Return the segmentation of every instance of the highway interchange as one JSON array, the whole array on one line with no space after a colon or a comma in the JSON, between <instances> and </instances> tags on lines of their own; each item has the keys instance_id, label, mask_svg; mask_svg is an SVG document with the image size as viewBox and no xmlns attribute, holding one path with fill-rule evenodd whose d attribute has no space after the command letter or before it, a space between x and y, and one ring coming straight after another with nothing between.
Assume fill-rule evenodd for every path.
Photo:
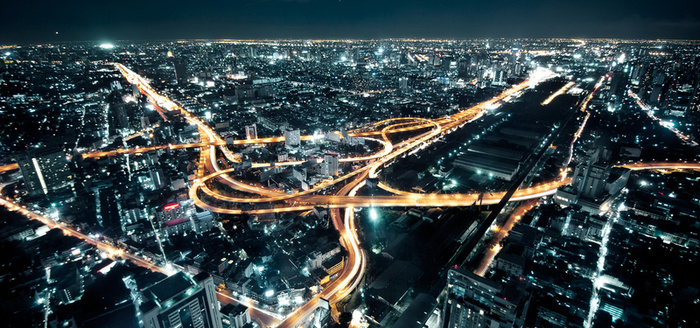
<instances>
[{"instance_id":1,"label":"highway interchange","mask_svg":"<svg viewBox=\"0 0 700 328\"><path fill-rule=\"evenodd\" d=\"M396 118L374 123L364 128L348 131L351 137L363 138L381 146L375 153L362 156L339 158L340 163L356 163L358 168L303 191L291 193L256 186L234 179L231 174L235 169L221 169L217 162L219 153L231 163L240 162L241 158L230 150L228 146L258 145L284 142L284 137L276 137L234 141L227 144L208 124L188 112L178 104L154 90L145 79L121 64L113 64L129 82L135 84L165 118L169 112L175 112L199 129L201 141L197 143L165 145L91 152L82 155L86 159L133 154L137 155L162 149L200 148L200 157L195 179L189 188L189 195L197 206L214 212L228 214L260 214L310 210L317 206L329 208L331 219L341 238L340 243L348 252L345 266L337 277L318 294L284 318L278 327L298 327L313 313L322 299L334 304L349 295L360 282L367 262L355 228L354 209L360 207L431 207L470 206L482 197L482 204L498 204L506 192L495 192L491 194L430 194L401 191L380 183L379 187L393 194L389 196L356 196L358 190L364 186L367 178L376 178L384 165L405 154L423 149L433 141L484 115L491 106L515 97L526 89L554 76L551 72L541 71L529 80L516 85L489 100L451 115L436 119L414 118ZM115 257L120 257L156 271L171 274L173 268L165 268L117 246L103 242L92 236L86 235L62 222L57 222L3 196L0 200L1 205L39 221L52 228L60 228L67 234L83 239ZM570 177L562 176L556 180L516 190L510 201L531 200L554 194L559 187L571 183ZM700 169L699 163L636 163L623 166L633 170L664 169ZM208 184L213 181L217 181L246 196L230 196L219 193ZM299 165L302 161L275 163L252 163L252 168ZM414 135L394 144L390 138L400 133L404 137L407 132ZM545 101L547 104L574 84L569 83ZM240 204L270 204L264 208L243 208ZM0 167L2 171L17 169L16 165L11 164ZM302 141L310 141L314 136L302 136ZM331 195L319 194L324 190L333 190ZM254 306L249 302L243 302L249 306Z\"/></svg>"}]
</instances>

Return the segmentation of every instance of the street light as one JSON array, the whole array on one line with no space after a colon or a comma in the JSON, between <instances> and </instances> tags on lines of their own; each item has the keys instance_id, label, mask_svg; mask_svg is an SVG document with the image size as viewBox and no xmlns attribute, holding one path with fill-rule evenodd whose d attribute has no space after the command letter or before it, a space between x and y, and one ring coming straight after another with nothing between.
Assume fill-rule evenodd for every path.
<instances>
[{"instance_id":1,"label":"street light","mask_svg":"<svg viewBox=\"0 0 700 328\"><path fill-rule=\"evenodd\" d=\"M370 217L372 221L376 221L378 218L378 214L375 208L370 208Z\"/></svg>"}]
</instances>

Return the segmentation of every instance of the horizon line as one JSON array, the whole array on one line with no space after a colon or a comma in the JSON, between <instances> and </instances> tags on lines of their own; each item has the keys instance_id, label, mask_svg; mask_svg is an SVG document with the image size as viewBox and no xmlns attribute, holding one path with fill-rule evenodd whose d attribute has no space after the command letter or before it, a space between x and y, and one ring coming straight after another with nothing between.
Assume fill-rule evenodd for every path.
<instances>
[{"instance_id":1,"label":"horizon line","mask_svg":"<svg viewBox=\"0 0 700 328\"><path fill-rule=\"evenodd\" d=\"M234 43L239 42L290 42L294 41L313 42L371 42L371 41L436 42L475 41L500 41L523 40L530 40L573 41L577 40L594 41L605 41L628 42L632 41L641 42L700 42L700 39L676 38L632 38L610 37L486 37L464 38L426 38L404 37L390 37L388 38L178 38L144 39L90 40L72 40L41 42L30 42L22 43L18 42L0 43L0 48L6 48L33 45L76 43L109 43L132 42L176 42L174 43L199 42Z\"/></svg>"}]
</instances>

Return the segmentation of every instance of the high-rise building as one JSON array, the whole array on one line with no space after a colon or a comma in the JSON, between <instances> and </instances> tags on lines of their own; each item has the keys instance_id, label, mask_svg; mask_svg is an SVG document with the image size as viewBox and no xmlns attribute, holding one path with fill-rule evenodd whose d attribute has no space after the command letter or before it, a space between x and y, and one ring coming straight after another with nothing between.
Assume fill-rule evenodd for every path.
<instances>
[{"instance_id":1,"label":"high-rise building","mask_svg":"<svg viewBox=\"0 0 700 328\"><path fill-rule=\"evenodd\" d=\"M68 166L68 161L66 157L66 153L60 150L48 148L37 151L31 151L20 157L18 163L20 169L23 175L26 187L31 196L46 194L68 186L72 178L72 174Z\"/></svg>"},{"instance_id":2,"label":"high-rise building","mask_svg":"<svg viewBox=\"0 0 700 328\"><path fill-rule=\"evenodd\" d=\"M284 133L285 143L285 147L288 148L294 148L299 146L301 142L300 130L296 129L298 130L287 129Z\"/></svg>"},{"instance_id":3,"label":"high-rise building","mask_svg":"<svg viewBox=\"0 0 700 328\"><path fill-rule=\"evenodd\" d=\"M187 68L187 66L184 60L175 60L174 62L175 74L175 78L178 84L182 84L186 82L188 77Z\"/></svg>"},{"instance_id":4,"label":"high-rise building","mask_svg":"<svg viewBox=\"0 0 700 328\"><path fill-rule=\"evenodd\" d=\"M444 304L442 316L443 327L456 328L474 328L481 327L498 328L515 327L516 313L520 293L510 293L499 284L468 271L459 268L449 269L447 280L447 299Z\"/></svg>"},{"instance_id":5,"label":"high-rise building","mask_svg":"<svg viewBox=\"0 0 700 328\"><path fill-rule=\"evenodd\" d=\"M180 272L142 291L142 296L146 300L141 307L143 327L150 328L223 328L213 279L210 275L203 273L191 278Z\"/></svg>"},{"instance_id":6,"label":"high-rise building","mask_svg":"<svg viewBox=\"0 0 700 328\"><path fill-rule=\"evenodd\" d=\"M572 204L580 205L582 210L590 213L597 214L608 199L614 194L621 190L620 184L626 183L626 179L630 176L623 174L612 182L608 181L611 174L611 168L607 161L609 157L609 152L604 149L598 149L594 150L589 150L586 155L576 167L573 176L571 185L560 187L555 194L555 202L563 206L568 206Z\"/></svg>"},{"instance_id":7,"label":"high-rise building","mask_svg":"<svg viewBox=\"0 0 700 328\"><path fill-rule=\"evenodd\" d=\"M594 199L600 196L605 190L605 184L610 174L610 167L604 162L600 161L601 153L601 149L597 149L588 153L583 164L576 167L574 174L574 180L572 184L581 196Z\"/></svg>"},{"instance_id":8,"label":"high-rise building","mask_svg":"<svg viewBox=\"0 0 700 328\"><path fill-rule=\"evenodd\" d=\"M251 139L257 139L257 128L255 124L253 124L251 125L245 126L246 138L246 139L250 140Z\"/></svg>"},{"instance_id":9,"label":"high-rise building","mask_svg":"<svg viewBox=\"0 0 700 328\"><path fill-rule=\"evenodd\" d=\"M337 154L333 153L327 153L324 157L324 161L322 167L322 174L330 176L334 176L338 174L339 165L338 156Z\"/></svg>"}]
</instances>

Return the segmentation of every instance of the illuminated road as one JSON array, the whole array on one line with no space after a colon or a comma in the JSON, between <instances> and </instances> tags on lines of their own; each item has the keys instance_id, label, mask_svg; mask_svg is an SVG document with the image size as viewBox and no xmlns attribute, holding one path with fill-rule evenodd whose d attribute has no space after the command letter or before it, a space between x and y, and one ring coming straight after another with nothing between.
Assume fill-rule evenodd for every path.
<instances>
[{"instance_id":1,"label":"illuminated road","mask_svg":"<svg viewBox=\"0 0 700 328\"><path fill-rule=\"evenodd\" d=\"M634 99L638 105L651 119L656 121L662 126L666 128L678 136L683 142L692 146L698 146L699 144L689 136L684 134L680 131L674 127L673 123L664 121L657 117L651 107L642 101L638 95L634 93L630 90L628 90L628 95Z\"/></svg>"},{"instance_id":2,"label":"illuminated road","mask_svg":"<svg viewBox=\"0 0 700 328\"><path fill-rule=\"evenodd\" d=\"M436 128L402 143L390 153L371 164L333 181L335 183L357 175L353 181L344 187L335 196L309 196L313 197L323 197L324 201L337 200L338 204L326 204L332 208L331 215L335 227L339 230L341 237L341 243L348 251L348 257L346 263L339 276L330 283L321 293L293 312L278 327L296 327L302 324L313 312L318 306L319 298L325 298L332 304L341 300L355 289L362 278L366 262L363 250L359 247L359 239L356 233L354 214L354 207L349 205L349 200L355 202L363 197L354 196L356 192L363 186L366 176L376 176L380 167L389 161L441 134L482 115L487 104L500 100L530 85L529 83L524 83L512 89L491 100L459 113L446 120L442 126L429 122L425 126L436 125ZM211 205L203 203L197 196L197 188L206 189L204 184L200 181L198 186L194 186L190 190L190 195L197 205L210 209ZM425 198L426 195L411 195L410 206L415 206L416 201L427 200L426 206L435 206L435 197ZM344 222L340 222L339 212L333 205L347 207L345 211ZM242 201L239 199L216 195L217 200ZM387 141L386 132L393 126L387 126L381 130L383 138ZM373 200L363 206L373 206L377 198L369 197ZM294 193L297 198L311 193L309 192ZM390 196L386 201L395 202L397 196ZM286 195L276 197L281 200L292 198ZM450 201L455 201L455 195L438 195L451 197ZM400 200L398 204L407 204L407 200ZM215 177L210 174L209 179ZM342 196L347 192L348 196Z\"/></svg>"},{"instance_id":3,"label":"illuminated road","mask_svg":"<svg viewBox=\"0 0 700 328\"><path fill-rule=\"evenodd\" d=\"M345 264L338 276L327 285L319 294L315 296L308 302L291 313L278 327L296 327L302 324L318 307L320 298L328 300L331 305L336 303L344 298L351 293L361 280L366 266L366 260L364 252L360 246L358 237L356 233L354 214L354 209L350 207L345 210L344 221L338 209L331 209L330 214L333 225L340 234L340 243L348 252ZM359 189L364 185L364 179L367 173L365 172L360 177L363 182L348 184L338 191L338 195L345 195L354 196Z\"/></svg>"},{"instance_id":4,"label":"illuminated road","mask_svg":"<svg viewBox=\"0 0 700 328\"><path fill-rule=\"evenodd\" d=\"M413 120L419 123L418 126L433 127L429 131L394 146L391 152L379 158L373 163L335 179L331 182L314 187L308 190L290 194L259 198L235 197L217 194L206 186L205 182L210 179L226 173L234 172L232 169L216 172L195 182L188 193L198 206L218 213L242 213L242 210L233 209L228 206L222 207L206 203L196 194L199 190L203 191L206 195L219 201L248 204L253 203L263 203L286 200L311 194L332 185L347 180L368 169L371 177L376 177L380 168L386 163L415 148L427 146L428 142L437 137L455 130L460 126L482 116L488 107L513 95L534 84L530 81L526 81L507 90L490 100L441 119L442 124L437 121L433 122L425 119L402 118L392 119L392 121L404 121ZM411 196L411 199L386 199L381 201L382 206L404 206L410 204L417 206L422 201L426 201L424 196ZM384 140L388 142L387 134L390 130L395 129L397 125L387 125L379 132ZM458 201L468 197L452 196L456 197L457 201L453 198L444 201L445 204L451 203L455 206L466 206L463 202ZM334 205L332 196L316 198L322 204ZM349 205L362 206L371 206L374 202L364 200ZM259 187L258 194L269 196L268 192ZM270 209L270 212L281 212L280 208ZM300 210L296 207L286 207L290 210ZM254 192L249 188L245 188L245 192ZM347 204L347 199L338 199ZM430 199L425 203L432 201L436 199ZM301 209L308 209L308 207L301 207Z\"/></svg>"},{"instance_id":5,"label":"illuminated road","mask_svg":"<svg viewBox=\"0 0 700 328\"><path fill-rule=\"evenodd\" d=\"M114 246L90 236L82 233L75 228L63 222L58 222L48 217L28 209L23 205L18 204L4 196L0 196L0 205L4 206L10 210L15 211L25 216L30 219L38 221L52 229L56 228L62 230L65 235L79 238L101 250L105 251L111 258L119 257L130 261L135 264L149 269L153 271L159 272L170 275L174 272L165 268L152 263L149 261L136 255L126 252L122 249Z\"/></svg>"},{"instance_id":6,"label":"illuminated road","mask_svg":"<svg viewBox=\"0 0 700 328\"><path fill-rule=\"evenodd\" d=\"M341 236L341 243L348 252L347 261L339 276L308 302L293 312L278 327L296 327L302 324L318 306L319 298L324 298L332 304L341 300L352 292L361 281L366 263L364 252L359 245L359 239L356 233L354 214L354 206L373 206L379 202L384 206L420 206L421 202L425 202L425 206L440 206L435 203L469 205L474 201L465 204L462 195L414 195L390 196L385 199L378 199L378 197L359 197L354 195L364 184L365 179L368 175L374 177L378 174L378 170L389 161L413 149L424 146L432 138L453 131L460 125L480 117L488 106L532 85L526 82L507 91L492 100L458 113L444 120L442 125L421 118L415 121L433 129L429 131L405 141L394 147L392 152L383 156L371 164L334 180L333 184L355 177L334 196L319 196L310 194L326 186L321 186L309 190L288 195L261 198L257 200L268 202L294 198L301 202L321 202L331 209L331 217ZM201 189L209 196L214 197L219 201L250 203L252 199L225 196L214 193L206 187L205 181L227 173L220 171L203 178L195 183L190 190L190 196L199 207L226 213L232 213L238 209L217 208L198 199L197 191ZM381 131L382 138L388 142L387 133L391 130L399 130L405 128L413 128L414 123L406 124L401 122L401 126L408 125L410 127L400 127L396 124L385 126ZM537 186L534 193L543 195L553 193L545 186ZM344 222L341 223L338 207L345 207ZM287 210L293 208L302 210L301 206L270 210L275 211Z\"/></svg>"},{"instance_id":7,"label":"illuminated road","mask_svg":"<svg viewBox=\"0 0 700 328\"><path fill-rule=\"evenodd\" d=\"M134 83L164 115L175 110L187 121L199 127L201 142L181 145L167 145L89 153L82 156L89 158L127 154L137 154L160 149L181 149L197 147L201 149L196 178L188 193L197 206L214 212L235 214L246 213L275 213L293 211L311 210L316 206L325 206L331 209L331 218L335 227L340 233L340 243L348 252L346 263L338 276L308 302L295 310L281 322L280 327L297 327L317 308L321 296L332 304L341 300L353 291L362 278L367 263L356 232L354 212L355 207L402 207L471 206L477 199L479 194L425 194L398 192L392 196L356 196L357 191L363 186L367 177L376 177L383 166L401 155L424 148L436 139L480 117L503 101L507 101L524 90L554 75L543 70L529 80L514 86L489 100L451 115L432 120L420 118L396 118L382 121L365 128L352 131L352 136L370 138L383 146L378 152L365 156L342 158L341 162L367 162L362 166L335 179L320 184L308 190L289 194L244 183L229 176L233 169L220 169L217 163L217 150L230 162L241 162L240 158L226 147L226 142L205 123L168 98L157 93L142 77L120 64L114 64L130 83ZM121 257L152 270L172 274L173 272L123 250L85 235L64 223L60 223L32 212L4 198L0 198L0 203L33 219L41 221L49 226L62 229L65 233L85 240L115 257ZM517 201L540 198L555 193L558 187L570 183L570 179L565 178L518 190L510 200ZM209 188L205 182L214 178L236 190L255 195L252 197L235 197L218 194ZM283 137L247 140L235 140L230 144L239 145L277 143L285 141ZM244 210L236 206L243 204L280 202L272 208ZM395 144L388 139L389 134L413 131L418 134ZM498 204L506 192L496 192L483 198L483 204ZM664 163L648 163L635 169L677 168L681 166ZM332 195L320 195L316 193L341 182L347 183ZM200 194L210 199L228 206L213 205L200 198ZM699 169L700 164L683 164L684 168ZM254 163L253 167L267 167L270 163ZM301 161L274 165L299 165ZM583 110L592 96L592 92L582 105ZM302 140L309 140L314 136L304 136ZM242 302L250 307L256 307L249 302ZM290 207L291 200L297 203ZM340 209L345 209L342 216ZM264 313L264 309L256 309Z\"/></svg>"},{"instance_id":8,"label":"illuminated road","mask_svg":"<svg viewBox=\"0 0 700 328\"><path fill-rule=\"evenodd\" d=\"M569 155L563 166L565 170L570 163L573 157L573 153L576 142L583 132L585 128L587 122L591 115L591 113L586 111L588 103L590 102L593 97L595 93L602 85L606 78L606 76L602 76L595 85L594 89L584 100L579 107L581 111L586 112L585 116L581 124L575 133L569 148Z\"/></svg>"},{"instance_id":9,"label":"illuminated road","mask_svg":"<svg viewBox=\"0 0 700 328\"><path fill-rule=\"evenodd\" d=\"M130 153L136 154L159 149L180 149L196 147L201 149L196 177L188 193L197 206L214 212L232 214L248 213L252 214L312 210L316 205L331 208L331 218L336 229L340 232L341 244L348 252L347 261L339 276L308 302L295 310L281 323L279 327L295 327L303 323L317 307L321 297L333 304L351 293L362 278L366 262L355 228L354 207L405 207L470 206L477 200L479 194L424 194L397 192L392 196L355 196L356 191L363 186L367 177L377 177L384 165L400 156L422 149L438 138L484 115L488 110L520 94L524 90L552 77L552 73L545 70L539 71L528 80L509 89L489 100L451 115L432 120L420 118L394 118L375 123L367 127L350 131L349 136L371 138L383 146L376 153L365 156L342 158L340 162L363 162L352 171L333 179L320 183L305 191L286 193L235 180L228 174L235 171L231 168L220 169L217 163L217 150L221 151L229 162L241 162L240 158L228 149L225 141L206 124L169 99L156 93L145 80L120 64L115 64L125 77L140 88L157 106L169 111L177 111L189 122L199 127L201 143L147 147L142 149L129 149L83 154L86 159ZM558 187L570 183L570 179L564 177L558 180L517 190L510 201L519 201L539 198L555 193ZM251 195L241 196L223 195L206 184L214 179L237 191ZM274 137L249 140L235 140L230 144L243 145L278 143L285 141L283 137ZM395 133L412 131L418 134L395 144L391 142L388 136ZM498 204L506 192L496 192L483 198L483 204ZM347 184L330 195L318 195L319 192L342 182ZM257 204L273 204L272 208L256 209L241 209L242 204ZM550 97L549 101L566 91L568 84ZM253 163L253 168L270 167L271 163ZM584 101L580 108L584 111L595 90ZM276 164L277 165L300 165L300 161ZM655 168L653 164L647 164L643 169ZM311 140L312 136L304 136L301 140ZM341 217L340 208L346 209ZM603 79L596 86L597 91ZM577 132L576 138L585 124Z\"/></svg>"},{"instance_id":10,"label":"illuminated road","mask_svg":"<svg viewBox=\"0 0 700 328\"><path fill-rule=\"evenodd\" d=\"M215 206L202 201L193 187L190 191L190 196L198 206L216 212L230 214L238 214L249 213L253 214L272 213L279 213L289 211L299 211L313 209L314 206L327 206L331 208L362 207L458 207L471 206L478 198L481 193L461 194L424 194L404 192L400 194L391 196L350 196L328 195L309 195L287 194L275 197L254 199L260 202L275 200L283 200L295 198L300 205L256 210L244 210L236 208L230 208ZM517 190L509 201L519 201L543 197L554 194L559 187L570 184L571 178L562 180L557 180ZM482 203L488 205L497 204L505 194L505 192L496 192L483 196Z\"/></svg>"},{"instance_id":11,"label":"illuminated road","mask_svg":"<svg viewBox=\"0 0 700 328\"><path fill-rule=\"evenodd\" d=\"M318 295L291 314L286 321L281 326L298 326L317 306L319 297L323 297L335 302L351 292L360 281L365 263L364 254L359 246L359 242L355 233L353 211L346 211L345 224L340 224L338 214L334 214L334 225L339 229L343 246L349 251L349 255L341 274ZM142 81L138 86L155 100L158 105L169 109L178 108L188 120L198 125L203 142L210 144L202 147L200 161L197 176L202 177L205 168L218 176L222 176L236 188L242 185L230 179L216 164L215 146L210 143L220 143L221 139L205 124L190 117L185 110L166 99L159 99L156 93L139 77L122 67L122 72L128 72L124 76L130 77L135 81ZM362 170L357 170L345 176L348 178L358 174L361 178L357 179L340 189L339 193L343 194L347 193L352 196L361 186L359 182L365 179L369 166ZM377 154L369 156L372 159L387 156L392 149L385 132L393 126L388 126L382 130L383 142L378 141L384 145L383 150ZM253 187L248 189L256 190L260 194L266 194L270 195L269 191L257 190L262 188ZM343 161L355 161L358 159L350 158ZM221 147L223 152L229 151L225 147ZM193 186L192 190L196 192L197 188ZM345 180L341 178L335 181ZM225 297L231 298L230 294ZM230 156L225 156L230 160Z\"/></svg>"},{"instance_id":12,"label":"illuminated road","mask_svg":"<svg viewBox=\"0 0 700 328\"><path fill-rule=\"evenodd\" d=\"M455 130L462 125L482 116L487 109L498 102L511 97L525 88L533 86L533 82L527 81L512 88L486 102L435 121L419 118L407 118L387 120L376 126L379 130L361 132L360 137L379 135L382 139L383 149L378 153L361 159L375 160L367 165L324 184L320 184L308 190L291 194L283 194L269 189L246 185L231 179L227 173L232 173L233 169L221 170L217 164L215 147L219 146L227 159L234 162L238 160L229 154L224 142L213 130L201 121L193 117L182 108L168 99L159 95L141 78L121 65L116 65L127 79L138 86L156 105L169 111L179 110L186 119L199 127L202 142L197 145L193 144L178 146L183 148L199 146L201 150L196 179L190 190L190 196L198 206L222 213L236 211L236 209L217 208L201 201L197 194L199 190L219 201L239 203L273 202L294 199L299 202L308 203L303 209L309 209L320 202L333 209L331 215L335 226L340 232L342 245L349 251L346 263L339 276L308 302L293 312L282 322L281 327L297 327L316 309L320 296L328 300L332 304L340 300L353 291L362 278L366 261L356 233L354 218L354 206L427 206L440 206L435 203L467 205L464 201L469 198L462 195L405 195L382 198L370 197L370 199L355 196L356 191L362 187L367 176L376 177L382 166L399 156L413 150L420 150L437 137ZM237 190L264 196L256 198L232 197L214 193L205 183L214 177ZM422 129L429 130L393 146L388 139L388 133L418 131ZM115 155L132 152L136 154L158 149L152 146L151 149L117 150L110 152L98 152L85 155L85 158ZM345 180L349 182L334 195L330 196L312 195L318 191ZM552 192L544 186L538 186L536 194L545 194ZM340 218L339 207L345 207L344 223ZM294 210L302 208L298 206L275 210ZM272 138L269 142L280 142L284 138ZM342 161L357 161L356 157ZM171 145L167 145L168 149L178 149ZM255 164L258 168L266 164ZM255 144L252 140L245 143ZM205 176L206 171L211 173Z\"/></svg>"},{"instance_id":13,"label":"illuminated road","mask_svg":"<svg viewBox=\"0 0 700 328\"><path fill-rule=\"evenodd\" d=\"M617 167L623 167L629 169L633 171L646 170L700 170L700 163L695 163L679 162L675 163L657 162L649 162L647 163L641 162L637 163L620 165Z\"/></svg>"},{"instance_id":14,"label":"illuminated road","mask_svg":"<svg viewBox=\"0 0 700 328\"><path fill-rule=\"evenodd\" d=\"M0 194L0 204L10 210L19 213L32 220L38 221L53 229L61 229L65 235L76 237L101 250L107 253L110 258L121 258L152 271L162 273L169 276L177 272L175 267L168 266L164 267L154 263L150 260L129 252L124 249L99 240L99 236L93 236L87 235L81 232L76 228L64 222L58 222L46 216L31 210L20 204L18 204L4 196ZM247 306L253 310L263 314L255 317L270 317L272 320L279 317L279 315L258 307L250 301L245 301L239 298L234 298L230 294L222 292L218 292L218 297L228 299ZM0 173L13 169L7 165L0 167Z\"/></svg>"},{"instance_id":15,"label":"illuminated road","mask_svg":"<svg viewBox=\"0 0 700 328\"><path fill-rule=\"evenodd\" d=\"M479 266L474 272L476 274L483 277L486 272L487 271L496 255L500 252L501 248L500 242L506 237L509 232L525 213L537 205L539 201L536 199L520 205L510 214L508 219L502 227L497 227L494 235L492 239L494 246L489 249L486 253Z\"/></svg>"},{"instance_id":16,"label":"illuminated road","mask_svg":"<svg viewBox=\"0 0 700 328\"><path fill-rule=\"evenodd\" d=\"M563 94L570 88L574 85L575 85L575 82L569 82L566 84L561 88L557 91L551 95L541 103L542 107L547 105L557 97L562 94Z\"/></svg>"},{"instance_id":17,"label":"illuminated road","mask_svg":"<svg viewBox=\"0 0 700 328\"><path fill-rule=\"evenodd\" d=\"M9 164L1 166L0 167L0 173L7 171L18 169L19 167L17 163L11 163L13 164Z\"/></svg>"}]
</instances>

